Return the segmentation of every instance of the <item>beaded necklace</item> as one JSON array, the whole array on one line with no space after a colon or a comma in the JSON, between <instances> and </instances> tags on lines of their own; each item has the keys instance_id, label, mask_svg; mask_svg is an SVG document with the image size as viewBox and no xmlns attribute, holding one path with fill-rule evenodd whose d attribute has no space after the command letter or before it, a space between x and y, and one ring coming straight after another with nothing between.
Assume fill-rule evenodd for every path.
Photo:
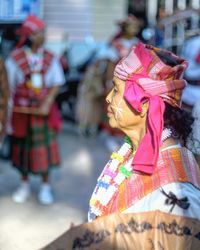
<instances>
[{"instance_id":1,"label":"beaded necklace","mask_svg":"<svg viewBox=\"0 0 200 250\"><path fill-rule=\"evenodd\" d=\"M90 208L88 216L89 221L93 220L95 217L103 215L103 211L105 211L106 207L113 197L115 193L119 188L119 187L125 180L133 175L132 162L136 150L134 150L132 142L128 136L125 136L124 143L117 152L113 152L109 161L104 168L102 172L97 181L97 184L90 200ZM167 138L171 137L173 133L173 129L168 127L163 130L161 141L164 142Z\"/></svg>"},{"instance_id":2,"label":"beaded necklace","mask_svg":"<svg viewBox=\"0 0 200 250\"><path fill-rule=\"evenodd\" d=\"M132 175L132 169L131 165L132 159L133 158L129 159L130 155L133 154L132 143L130 139L126 136L125 138L125 142L124 143L117 152L113 152L111 156L111 159L106 165L97 181L97 184L90 200L90 212L91 214L95 214L97 216L101 216L102 214L102 210L104 210L106 206L112 198L115 192L118 188L119 186L124 180Z\"/></svg>"},{"instance_id":3,"label":"beaded necklace","mask_svg":"<svg viewBox=\"0 0 200 250\"><path fill-rule=\"evenodd\" d=\"M25 51L26 55L29 66L30 67L31 75L30 79L26 83L28 87L29 88L35 93L37 94L41 92L43 85L42 69L43 67L43 52L44 52L42 48L38 49L37 53L33 53L31 49L27 47L26 46Z\"/></svg>"},{"instance_id":4,"label":"beaded necklace","mask_svg":"<svg viewBox=\"0 0 200 250\"><path fill-rule=\"evenodd\" d=\"M27 58L31 72L40 72L42 70L43 62L43 49L39 49L37 53L33 53L31 49L30 48L26 48L25 50L27 57Z\"/></svg>"}]
</instances>

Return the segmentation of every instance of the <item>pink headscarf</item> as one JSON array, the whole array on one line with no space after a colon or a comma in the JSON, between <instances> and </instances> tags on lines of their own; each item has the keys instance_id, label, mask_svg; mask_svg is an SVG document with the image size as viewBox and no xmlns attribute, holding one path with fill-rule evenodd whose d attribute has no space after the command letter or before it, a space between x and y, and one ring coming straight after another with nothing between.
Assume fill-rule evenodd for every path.
<instances>
[{"instance_id":1,"label":"pink headscarf","mask_svg":"<svg viewBox=\"0 0 200 250\"><path fill-rule=\"evenodd\" d=\"M134 170L150 174L152 174L157 163L163 128L163 118L165 107L164 101L168 102L171 106L180 107L181 105L181 97L182 89L187 85L186 81L182 79L184 70L187 66L187 62L183 59L176 56L170 52L148 45L144 45L143 43L139 43L135 48L134 46L128 56L120 61L116 66L114 73L115 76L122 80L126 81L124 97L129 104L138 112L142 112L142 104L148 101L149 105L147 124L147 130L137 150L134 158L132 164ZM175 62L177 66L171 67L165 64L157 55L159 55L164 58L168 58Z\"/></svg>"}]
</instances>

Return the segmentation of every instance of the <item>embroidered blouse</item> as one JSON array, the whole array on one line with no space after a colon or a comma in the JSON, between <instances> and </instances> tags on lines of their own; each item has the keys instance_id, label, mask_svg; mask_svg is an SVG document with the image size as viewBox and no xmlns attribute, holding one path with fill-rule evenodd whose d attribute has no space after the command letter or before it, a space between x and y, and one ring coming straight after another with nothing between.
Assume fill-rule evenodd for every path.
<instances>
[{"instance_id":1,"label":"embroidered blouse","mask_svg":"<svg viewBox=\"0 0 200 250\"><path fill-rule=\"evenodd\" d=\"M111 175L106 166L98 180L98 183L93 193L91 200L90 199L89 222L99 216L106 215L117 211L124 212L130 212L135 211L139 212L153 210L158 208L167 212L173 212L180 215L181 213L194 218L199 218L197 207L200 207L199 197L200 193L199 189L200 187L200 171L192 153L187 149L179 146L175 146L160 152L159 158L155 172L150 176L137 173L128 176L129 173L126 171L126 179L117 188L115 184L113 188L109 187L113 185L103 183L107 180L106 174ZM126 170L129 169L129 160L125 166ZM110 183L115 183L111 179ZM112 178L117 177L114 174ZM110 194L110 198L107 202L107 200ZM196 192L199 195L195 196Z\"/></svg>"}]
</instances>

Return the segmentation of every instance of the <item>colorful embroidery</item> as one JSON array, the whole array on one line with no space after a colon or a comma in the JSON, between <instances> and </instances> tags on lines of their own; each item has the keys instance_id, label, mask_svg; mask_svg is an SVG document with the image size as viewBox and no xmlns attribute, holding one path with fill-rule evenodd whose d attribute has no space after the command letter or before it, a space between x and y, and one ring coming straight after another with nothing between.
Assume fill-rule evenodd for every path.
<instances>
[{"instance_id":1,"label":"colorful embroidery","mask_svg":"<svg viewBox=\"0 0 200 250\"><path fill-rule=\"evenodd\" d=\"M98 216L107 215L120 210L122 212L147 195L165 184L176 182L191 182L195 187L200 187L200 176L198 170L197 172L198 167L192 153L185 148L175 148L160 152L159 158L155 172L151 175L147 175L139 173L133 172L132 168L133 152L131 145L129 143L125 142L116 154L118 154L124 157L124 162L121 164L117 159L113 159L108 162L98 180L97 185L92 195L90 202L89 220L93 220Z\"/></svg>"},{"instance_id":2,"label":"colorful embroidery","mask_svg":"<svg viewBox=\"0 0 200 250\"><path fill-rule=\"evenodd\" d=\"M133 159L129 160L130 155L133 153L132 148L132 144L128 140L126 137L126 141L118 151L119 152L114 152L111 156L111 160L107 163L101 175L98 180L97 185L95 189L91 199L90 202L91 209L93 213L100 215L102 214L101 210L105 210L106 206L112 198L119 186L127 177L131 176L132 172L130 171L132 170L131 165L132 160Z\"/></svg>"}]
</instances>

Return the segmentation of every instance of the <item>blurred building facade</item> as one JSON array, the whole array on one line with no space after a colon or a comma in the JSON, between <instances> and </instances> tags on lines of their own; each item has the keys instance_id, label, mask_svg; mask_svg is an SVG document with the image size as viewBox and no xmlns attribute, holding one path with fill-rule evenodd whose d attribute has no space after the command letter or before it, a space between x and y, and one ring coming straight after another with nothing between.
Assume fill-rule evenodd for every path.
<instances>
[{"instance_id":1,"label":"blurred building facade","mask_svg":"<svg viewBox=\"0 0 200 250\"><path fill-rule=\"evenodd\" d=\"M87 37L91 37L97 41L107 40L110 36L114 32L116 28L114 23L125 16L127 12L127 0L100 0L102 1L94 0L59 0L59 5L57 0L44 0L43 5L43 17L45 22L49 28L54 30L54 34L51 33L52 36L57 33L62 32L66 33L70 40L81 40Z\"/></svg>"},{"instance_id":2,"label":"blurred building facade","mask_svg":"<svg viewBox=\"0 0 200 250\"><path fill-rule=\"evenodd\" d=\"M12 40L15 35L11 31L18 26L19 26L22 21L21 19L12 19L12 10L18 12L23 6L23 17L30 12L41 16L44 20L47 26L47 43L59 54L67 46L66 41L71 41L76 44L85 42L92 46L92 43L106 42L116 32L117 28L116 21L122 19L129 13L131 13L141 18L145 21L145 25L149 27L154 27L157 23L159 15L164 15L163 18L175 15L179 10L183 13L181 19L179 15L177 23L175 16L175 21L171 19L166 19L162 22L165 27L165 42L164 47L169 48L175 44L179 43L180 45L185 35L185 28L184 21L189 15L191 25L188 29L193 31L199 27L199 16L200 0L100 0L42 0L31 0L27 1L21 0L0 0L0 51L8 51L11 46L7 40L2 47L2 37L6 33L8 39ZM1 19L5 12L7 12L9 20ZM171 39L175 32L177 33L178 39ZM187 12L189 8L198 13L190 15L195 12ZM59 49L56 47L59 43ZM8 32L4 32L7 28ZM160 11L162 8L162 14Z\"/></svg>"},{"instance_id":3,"label":"blurred building facade","mask_svg":"<svg viewBox=\"0 0 200 250\"><path fill-rule=\"evenodd\" d=\"M61 54L70 43L74 45L77 55L77 46L80 47L80 56L85 53L83 50L87 47L92 47L96 43L107 41L117 29L115 22L126 16L127 12L127 0L100 0L102 1L94 0L30 0L26 1L22 0L0 0L0 52L5 58L13 46L15 38L15 31L28 14L33 13L43 18L46 24L47 30L47 46L59 55Z\"/></svg>"}]
</instances>

